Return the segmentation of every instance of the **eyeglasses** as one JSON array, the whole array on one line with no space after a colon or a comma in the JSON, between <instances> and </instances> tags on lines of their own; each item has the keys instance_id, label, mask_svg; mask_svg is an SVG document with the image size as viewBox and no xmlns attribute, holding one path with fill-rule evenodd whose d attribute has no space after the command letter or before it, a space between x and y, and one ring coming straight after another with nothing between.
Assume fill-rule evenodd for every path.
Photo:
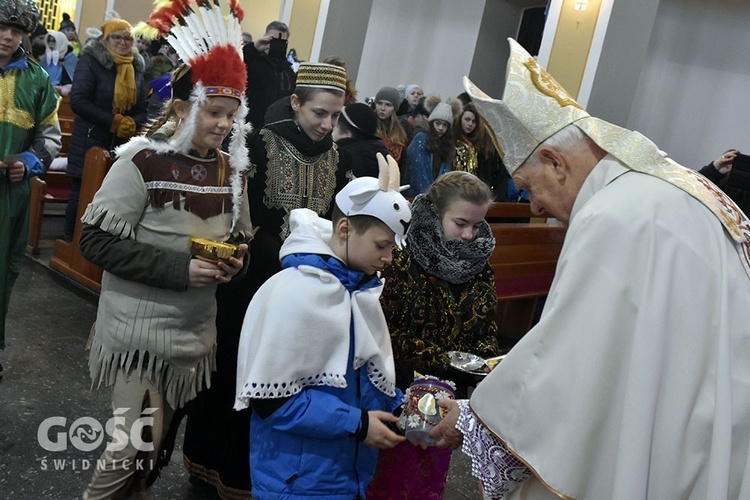
<instances>
[{"instance_id":1,"label":"eyeglasses","mask_svg":"<svg viewBox=\"0 0 750 500\"><path fill-rule=\"evenodd\" d=\"M121 42L128 43L133 43L134 39L134 38L130 36L112 35L108 38L111 40L116 44Z\"/></svg>"}]
</instances>

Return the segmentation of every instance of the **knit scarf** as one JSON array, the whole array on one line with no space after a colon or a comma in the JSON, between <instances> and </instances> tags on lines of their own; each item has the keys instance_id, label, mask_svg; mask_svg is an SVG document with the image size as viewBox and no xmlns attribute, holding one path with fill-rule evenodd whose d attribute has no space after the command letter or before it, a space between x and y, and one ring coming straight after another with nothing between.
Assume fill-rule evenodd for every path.
<instances>
[{"instance_id":1,"label":"knit scarf","mask_svg":"<svg viewBox=\"0 0 750 500\"><path fill-rule=\"evenodd\" d=\"M485 267L495 247L495 239L487 222L483 221L474 240L470 242L466 242L459 240L445 240L441 219L434 206L427 198L425 194L420 194L414 200L411 207L412 211L412 217L407 234L407 240L409 248L415 260L426 272L452 284L462 284L470 280Z\"/></svg>"},{"instance_id":2,"label":"knit scarf","mask_svg":"<svg viewBox=\"0 0 750 500\"><path fill-rule=\"evenodd\" d=\"M122 56L107 47L108 52L112 55L117 71L114 88L113 104L113 113L120 114L130 109L136 103L136 93L135 72L133 64L134 56L131 54L127 56Z\"/></svg>"}]
</instances>

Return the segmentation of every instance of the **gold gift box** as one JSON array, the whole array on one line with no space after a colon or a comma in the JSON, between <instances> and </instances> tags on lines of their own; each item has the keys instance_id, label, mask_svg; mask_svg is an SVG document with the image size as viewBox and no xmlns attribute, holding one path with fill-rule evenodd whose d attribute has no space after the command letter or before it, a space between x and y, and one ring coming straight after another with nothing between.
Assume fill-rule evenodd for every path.
<instances>
[{"instance_id":1,"label":"gold gift box","mask_svg":"<svg viewBox=\"0 0 750 500\"><path fill-rule=\"evenodd\" d=\"M233 256L238 256L239 250L239 246L229 243L200 238L191 238L191 242L190 249L191 253L195 258L209 262L215 263L219 261L226 261Z\"/></svg>"}]
</instances>

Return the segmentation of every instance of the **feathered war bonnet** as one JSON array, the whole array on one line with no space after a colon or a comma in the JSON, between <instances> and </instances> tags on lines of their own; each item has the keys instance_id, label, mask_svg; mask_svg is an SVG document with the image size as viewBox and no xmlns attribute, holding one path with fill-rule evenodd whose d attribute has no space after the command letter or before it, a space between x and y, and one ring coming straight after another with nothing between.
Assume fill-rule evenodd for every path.
<instances>
[{"instance_id":1,"label":"feathered war bonnet","mask_svg":"<svg viewBox=\"0 0 750 500\"><path fill-rule=\"evenodd\" d=\"M239 217L244 174L250 164L244 138L250 129L250 125L245 123L248 110L245 97L247 77L242 55L242 29L240 23L245 14L237 0L229 0L228 14L224 15L219 0L154 0L154 8L147 22L138 23L131 33L135 36L150 40L164 38L175 50L184 64L173 72L171 82L172 96L193 103L188 117L166 144L166 151L186 153L190 149L200 106L212 97L226 97L238 99L240 104L234 120L229 148L234 208L232 231Z\"/></svg>"}]
</instances>

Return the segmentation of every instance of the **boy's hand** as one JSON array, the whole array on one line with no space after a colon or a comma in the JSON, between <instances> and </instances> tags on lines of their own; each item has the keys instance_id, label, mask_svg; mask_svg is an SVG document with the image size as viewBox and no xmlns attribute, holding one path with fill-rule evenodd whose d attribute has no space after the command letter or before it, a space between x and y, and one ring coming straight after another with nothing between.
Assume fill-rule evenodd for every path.
<instances>
[{"instance_id":1,"label":"boy's hand","mask_svg":"<svg viewBox=\"0 0 750 500\"><path fill-rule=\"evenodd\" d=\"M390 413L382 411L368 411L369 426L364 444L371 448L380 449L389 449L406 440L406 438L397 434L387 427L384 422L398 422L399 418Z\"/></svg>"},{"instance_id":2,"label":"boy's hand","mask_svg":"<svg viewBox=\"0 0 750 500\"><path fill-rule=\"evenodd\" d=\"M218 266L222 272L216 275L216 280L222 283L229 282L232 278L235 275L242 269L244 258L248 248L248 245L243 243L238 246L239 250L239 257L230 257L229 262L219 261Z\"/></svg>"}]
</instances>

